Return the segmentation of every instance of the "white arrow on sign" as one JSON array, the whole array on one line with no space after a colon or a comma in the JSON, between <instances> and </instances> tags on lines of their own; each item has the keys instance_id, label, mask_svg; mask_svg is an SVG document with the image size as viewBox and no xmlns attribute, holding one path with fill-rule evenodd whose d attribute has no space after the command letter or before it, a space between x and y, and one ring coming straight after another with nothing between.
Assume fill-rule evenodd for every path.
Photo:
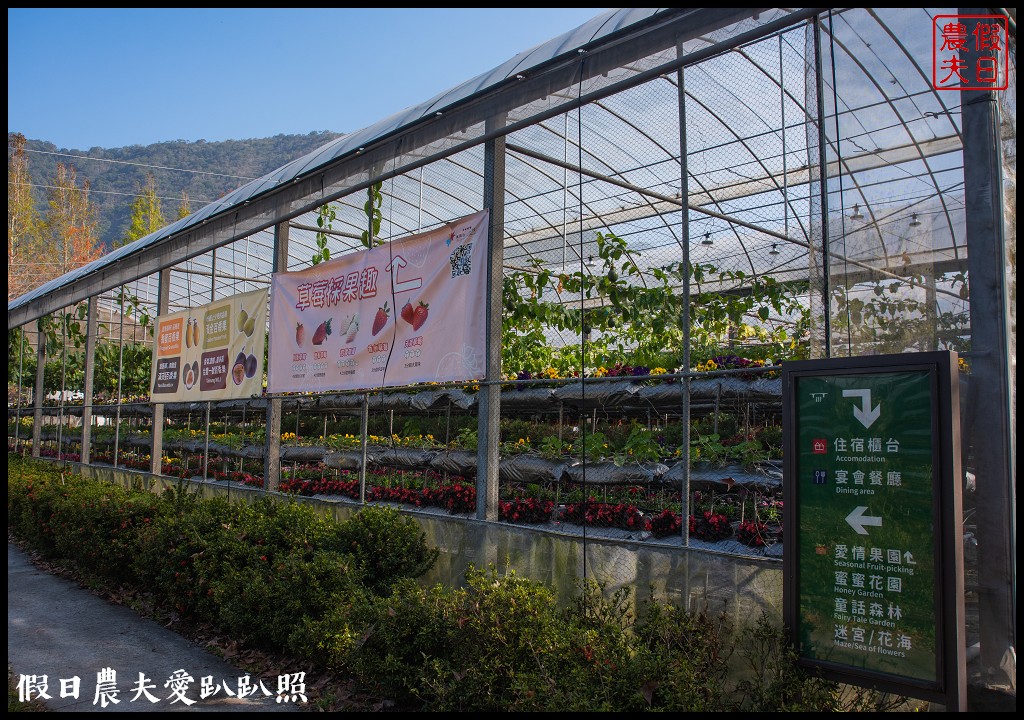
<instances>
[{"instance_id":1,"label":"white arrow on sign","mask_svg":"<svg viewBox=\"0 0 1024 720\"><path fill-rule=\"evenodd\" d=\"M865 506L858 506L845 518L849 525L859 534L868 534L864 526L871 526L882 527L882 518L879 516L870 516L863 514L869 509Z\"/></svg>"},{"instance_id":2,"label":"white arrow on sign","mask_svg":"<svg viewBox=\"0 0 1024 720\"><path fill-rule=\"evenodd\" d=\"M863 405L859 408L855 406L853 412L854 416L858 420L868 429L880 415L880 404L872 408L871 405L871 389L853 389L843 391L843 397L861 397Z\"/></svg>"},{"instance_id":3,"label":"white arrow on sign","mask_svg":"<svg viewBox=\"0 0 1024 720\"><path fill-rule=\"evenodd\" d=\"M402 292L416 290L423 286L421 277L394 282L393 287L396 294ZM408 264L404 257L400 255L396 255L390 263L385 268L385 272L391 272L396 278L399 269L405 268Z\"/></svg>"}]
</instances>

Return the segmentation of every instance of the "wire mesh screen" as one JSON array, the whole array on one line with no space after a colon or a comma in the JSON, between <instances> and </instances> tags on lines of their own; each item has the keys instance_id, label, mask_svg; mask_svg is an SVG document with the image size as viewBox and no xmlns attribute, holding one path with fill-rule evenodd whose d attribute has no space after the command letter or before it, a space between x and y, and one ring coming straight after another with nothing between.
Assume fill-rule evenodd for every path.
<instances>
[{"instance_id":1,"label":"wire mesh screen","mask_svg":"<svg viewBox=\"0 0 1024 720\"><path fill-rule=\"evenodd\" d=\"M827 232L836 254L833 258L830 297L833 353L842 354L889 353L949 349L965 352L970 349L964 242L965 219L964 184L959 94L934 91L922 67L931 52L929 34L912 30L929 27L929 14L920 9L903 15L890 11L856 10L835 14L829 21L822 46L826 53L825 74L826 134L834 164L829 164Z\"/></svg>"}]
</instances>

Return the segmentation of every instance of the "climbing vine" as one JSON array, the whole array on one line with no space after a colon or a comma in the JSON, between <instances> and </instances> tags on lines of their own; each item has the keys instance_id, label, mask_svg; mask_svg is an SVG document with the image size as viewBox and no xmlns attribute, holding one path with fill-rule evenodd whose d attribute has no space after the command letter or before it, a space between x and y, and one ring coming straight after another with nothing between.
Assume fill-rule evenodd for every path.
<instances>
[{"instance_id":1,"label":"climbing vine","mask_svg":"<svg viewBox=\"0 0 1024 720\"><path fill-rule=\"evenodd\" d=\"M368 229L361 232L361 243L368 249L384 243L378 238L382 220L382 213L381 209L383 198L381 191L383 182L378 182L367 188L367 200L364 204L364 209L368 222Z\"/></svg>"},{"instance_id":2,"label":"climbing vine","mask_svg":"<svg viewBox=\"0 0 1024 720\"><path fill-rule=\"evenodd\" d=\"M328 240L328 231L333 229L333 222L336 218L336 209L331 204L325 204L317 209L317 219L316 221L318 229L315 240L316 244L316 248L312 257L312 264L316 265L321 262L328 261L331 255L330 250L327 244Z\"/></svg>"},{"instance_id":3,"label":"climbing vine","mask_svg":"<svg viewBox=\"0 0 1024 720\"><path fill-rule=\"evenodd\" d=\"M695 264L686 269L681 262L642 270L638 251L629 251L625 240L612 233L598 233L596 239L599 265L592 274L579 271L558 273L535 262L533 267L506 275L503 286L503 364L510 368L551 367L558 369L611 363L628 353L635 364L670 367L679 365L676 349L683 346L682 310L686 301L679 288L687 272L694 287L711 284L716 291L701 291L689 295L691 348L711 353L729 340L755 340L768 348L769 356L786 347L788 357L799 353L797 346L809 316L800 296L806 292L806 284L783 283L771 277L751 276L741 271L721 270L710 264ZM567 331L583 335L584 343L555 350L547 346L548 331ZM766 324L772 318L794 318L788 326Z\"/></svg>"}]
</instances>

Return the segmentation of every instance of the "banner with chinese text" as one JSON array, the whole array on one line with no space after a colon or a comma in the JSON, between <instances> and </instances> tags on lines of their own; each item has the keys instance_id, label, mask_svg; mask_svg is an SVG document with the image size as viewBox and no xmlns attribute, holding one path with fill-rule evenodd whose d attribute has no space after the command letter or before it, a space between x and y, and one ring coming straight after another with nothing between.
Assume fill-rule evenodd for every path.
<instances>
[{"instance_id":1,"label":"banner with chinese text","mask_svg":"<svg viewBox=\"0 0 1024 720\"><path fill-rule=\"evenodd\" d=\"M261 395L263 388L263 368L267 318L267 290L260 290L241 294L198 307L158 317L156 323L155 349L151 375L152 401L159 402L220 400Z\"/></svg>"},{"instance_id":2,"label":"banner with chinese text","mask_svg":"<svg viewBox=\"0 0 1024 720\"><path fill-rule=\"evenodd\" d=\"M452 382L482 379L485 365L485 306L488 211L482 211L436 229L316 265L303 271L274 274L271 287L268 389L270 393L366 389L429 382Z\"/></svg>"}]
</instances>

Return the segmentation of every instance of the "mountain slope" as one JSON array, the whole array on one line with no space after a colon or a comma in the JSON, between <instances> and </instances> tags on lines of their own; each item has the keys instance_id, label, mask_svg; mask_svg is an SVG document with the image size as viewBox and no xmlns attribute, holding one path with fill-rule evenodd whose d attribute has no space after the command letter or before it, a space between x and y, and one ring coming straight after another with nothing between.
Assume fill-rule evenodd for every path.
<instances>
[{"instance_id":1,"label":"mountain slope","mask_svg":"<svg viewBox=\"0 0 1024 720\"><path fill-rule=\"evenodd\" d=\"M106 249L123 236L129 227L132 202L145 183L147 174L152 174L161 202L163 216L169 223L177 218L183 191L188 194L192 212L233 190L327 143L342 134L329 131L319 131L303 135L279 135L269 138L213 142L180 140L144 146L137 145L110 149L95 147L88 150L60 149L47 141L28 139L26 145L29 172L34 185L33 192L36 205L43 212L47 204L46 187L52 183L59 162L76 168L80 187L86 179L90 184L90 199L98 211L98 235Z\"/></svg>"}]
</instances>

